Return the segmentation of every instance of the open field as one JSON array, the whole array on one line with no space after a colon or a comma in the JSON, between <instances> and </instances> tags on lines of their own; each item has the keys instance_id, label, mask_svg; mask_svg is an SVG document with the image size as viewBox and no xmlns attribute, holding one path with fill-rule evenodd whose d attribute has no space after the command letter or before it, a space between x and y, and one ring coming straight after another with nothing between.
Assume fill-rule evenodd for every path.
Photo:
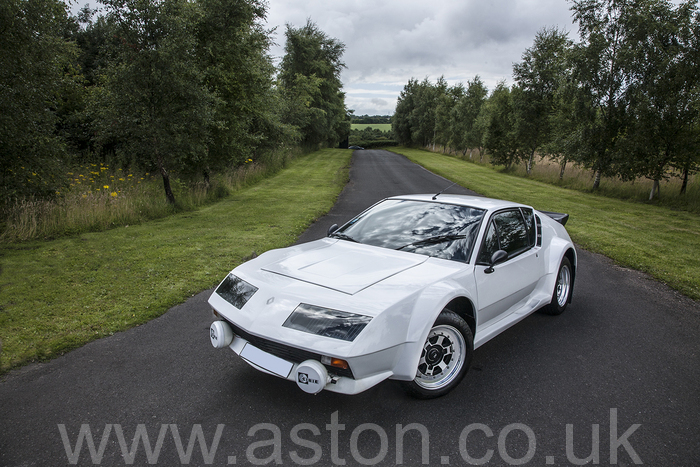
<instances>
[{"instance_id":1,"label":"open field","mask_svg":"<svg viewBox=\"0 0 700 467\"><path fill-rule=\"evenodd\" d=\"M0 244L1 269L0 280L0 338L2 342L0 373L31 361L49 358L98 338L138 325L158 316L195 293L214 286L231 269L253 253L289 245L315 219L329 210L346 182L350 151L331 149L317 152L296 159L284 170L215 204L196 210L137 225L50 241Z\"/></svg>"},{"instance_id":2,"label":"open field","mask_svg":"<svg viewBox=\"0 0 700 467\"><path fill-rule=\"evenodd\" d=\"M497 172L492 168L467 162L457 158L415 149L393 148L391 150L404 155L428 169L488 197L508 199L530 205L537 209L569 213L571 217L566 227L573 240L582 247L608 256L622 266L641 270L696 300L700 299L700 264L697 259L697 253L700 249L700 215L656 206L608 198L603 196L566 189L512 175Z\"/></svg>"},{"instance_id":3,"label":"open field","mask_svg":"<svg viewBox=\"0 0 700 467\"><path fill-rule=\"evenodd\" d=\"M363 130L367 128L377 129L384 132L388 132L391 131L392 124L351 124L351 129L354 130Z\"/></svg>"}]
</instances>

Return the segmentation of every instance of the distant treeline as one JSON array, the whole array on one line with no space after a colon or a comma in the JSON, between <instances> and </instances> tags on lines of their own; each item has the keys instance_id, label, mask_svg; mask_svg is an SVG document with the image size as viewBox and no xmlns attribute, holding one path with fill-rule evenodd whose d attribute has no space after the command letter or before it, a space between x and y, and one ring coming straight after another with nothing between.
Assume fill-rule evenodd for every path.
<instances>
[{"instance_id":1,"label":"distant treeline","mask_svg":"<svg viewBox=\"0 0 700 467\"><path fill-rule=\"evenodd\" d=\"M77 164L101 162L160 174L168 201L175 202L169 182L171 172L181 178L208 182L210 175L252 161L265 163L292 147L311 148L336 144L349 136L350 123L340 80L344 44L328 36L309 20L299 29L287 24L285 54L277 68L269 54L273 33L263 27L268 2L260 0L103 0L103 16L85 6L77 16L71 16L62 0L3 0L0 15L0 207L21 199L56 197L66 183L65 172Z\"/></svg>"},{"instance_id":2,"label":"distant treeline","mask_svg":"<svg viewBox=\"0 0 700 467\"><path fill-rule=\"evenodd\" d=\"M392 117L388 115L384 116L374 115L376 116L361 115L363 116L357 116L351 115L351 123L356 124L391 124L392 120Z\"/></svg>"},{"instance_id":3,"label":"distant treeline","mask_svg":"<svg viewBox=\"0 0 700 467\"><path fill-rule=\"evenodd\" d=\"M502 81L489 93L478 75L465 85L448 86L442 77L435 83L411 79L401 92L393 119L394 134L401 144L439 147L465 155L467 151L488 152L492 164L508 167L524 162L529 174L537 154L558 161L563 170L570 161L594 172L593 189L598 187L602 176L618 177L625 181L645 176L655 182L650 197L658 193L659 181L672 176L682 177L681 193L685 192L689 175L700 170L700 21L695 0L675 5L664 0L577 0L572 3L573 18L579 27L579 41L574 42L561 30L546 28L537 33L533 46L524 52L521 61L513 66L514 83L510 88Z\"/></svg>"},{"instance_id":4,"label":"distant treeline","mask_svg":"<svg viewBox=\"0 0 700 467\"><path fill-rule=\"evenodd\" d=\"M378 148L383 147L396 146L397 142L393 135L393 131L384 131L379 128L373 128L368 126L362 129L351 129L349 139L349 144L353 146L358 146L366 148ZM379 124L386 125L381 123L373 123L379 125Z\"/></svg>"}]
</instances>

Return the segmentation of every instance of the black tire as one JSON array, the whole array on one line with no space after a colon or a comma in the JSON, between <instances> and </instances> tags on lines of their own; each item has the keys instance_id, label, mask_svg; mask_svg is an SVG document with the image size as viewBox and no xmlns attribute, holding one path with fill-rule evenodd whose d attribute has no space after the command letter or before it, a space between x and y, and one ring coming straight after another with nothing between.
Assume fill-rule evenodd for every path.
<instances>
[{"instance_id":1,"label":"black tire","mask_svg":"<svg viewBox=\"0 0 700 467\"><path fill-rule=\"evenodd\" d=\"M416 378L411 381L402 382L403 389L412 396L421 399L430 399L440 397L446 394L459 384L466 374L471 363L473 350L473 336L471 330L465 320L450 310L445 309L439 315L428 334L417 369Z\"/></svg>"},{"instance_id":2,"label":"black tire","mask_svg":"<svg viewBox=\"0 0 700 467\"><path fill-rule=\"evenodd\" d=\"M570 300L573 289L573 270L570 262L568 258L564 257L561 263L557 274L557 278L552 297L551 303L542 309L543 312L550 315L559 315L564 312Z\"/></svg>"}]
</instances>

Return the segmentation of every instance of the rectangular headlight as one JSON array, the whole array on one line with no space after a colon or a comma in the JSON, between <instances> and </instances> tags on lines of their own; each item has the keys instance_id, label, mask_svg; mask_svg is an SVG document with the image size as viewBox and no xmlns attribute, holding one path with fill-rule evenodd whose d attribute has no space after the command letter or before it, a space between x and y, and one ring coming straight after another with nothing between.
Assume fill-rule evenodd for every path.
<instances>
[{"instance_id":1,"label":"rectangular headlight","mask_svg":"<svg viewBox=\"0 0 700 467\"><path fill-rule=\"evenodd\" d=\"M258 288L244 281L233 274L229 274L219 286L216 290L216 293L236 308L241 309L254 294L258 289Z\"/></svg>"},{"instance_id":2,"label":"rectangular headlight","mask_svg":"<svg viewBox=\"0 0 700 467\"><path fill-rule=\"evenodd\" d=\"M283 325L285 327L302 331L317 335L348 341L353 341L371 320L371 317L305 304L300 304L287 319Z\"/></svg>"}]
</instances>

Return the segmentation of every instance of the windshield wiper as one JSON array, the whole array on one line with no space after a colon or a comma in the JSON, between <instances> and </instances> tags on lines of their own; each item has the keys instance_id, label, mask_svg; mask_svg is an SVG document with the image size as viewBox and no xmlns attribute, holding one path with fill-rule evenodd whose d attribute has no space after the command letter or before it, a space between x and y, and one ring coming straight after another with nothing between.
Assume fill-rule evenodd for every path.
<instances>
[{"instance_id":1,"label":"windshield wiper","mask_svg":"<svg viewBox=\"0 0 700 467\"><path fill-rule=\"evenodd\" d=\"M332 237L341 239L357 243L361 243L359 241L343 233L334 233L330 236Z\"/></svg>"},{"instance_id":2,"label":"windshield wiper","mask_svg":"<svg viewBox=\"0 0 700 467\"><path fill-rule=\"evenodd\" d=\"M449 235L442 235L431 237L414 242L402 246L394 249L399 250L409 247L421 245L426 244L436 244L454 240L463 239L467 237L466 235L462 234L453 234Z\"/></svg>"}]
</instances>

